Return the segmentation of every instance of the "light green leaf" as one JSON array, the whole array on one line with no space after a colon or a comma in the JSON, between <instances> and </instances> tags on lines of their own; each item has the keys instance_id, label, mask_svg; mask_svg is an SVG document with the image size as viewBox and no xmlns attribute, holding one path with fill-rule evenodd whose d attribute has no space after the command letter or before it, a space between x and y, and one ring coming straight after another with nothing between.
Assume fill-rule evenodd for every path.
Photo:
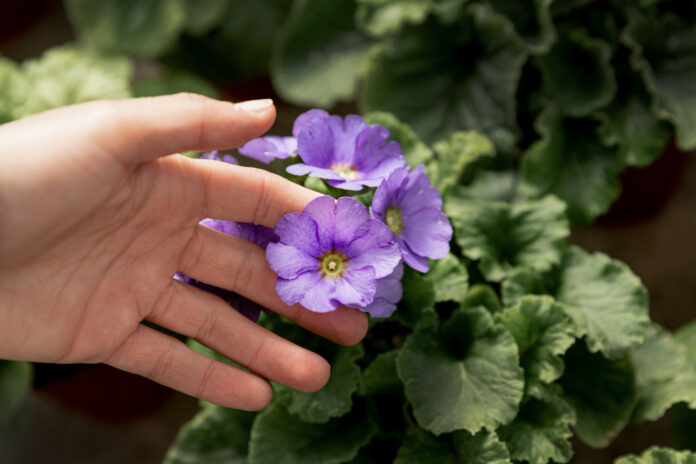
<instances>
[{"instance_id":1,"label":"light green leaf","mask_svg":"<svg viewBox=\"0 0 696 464\"><path fill-rule=\"evenodd\" d=\"M182 0L186 19L186 27L187 31L195 35L201 35L205 33L220 22L224 16L228 7L231 2L228 0Z\"/></svg>"},{"instance_id":2,"label":"light green leaf","mask_svg":"<svg viewBox=\"0 0 696 464\"><path fill-rule=\"evenodd\" d=\"M98 99L117 99L131 96L129 83L132 67L130 61L122 57L108 56L101 56L85 50L69 46L51 48L39 58L25 62L20 70L27 85L27 97L22 104L14 109L14 117L18 118L53 108Z\"/></svg>"},{"instance_id":3,"label":"light green leaf","mask_svg":"<svg viewBox=\"0 0 696 464\"><path fill-rule=\"evenodd\" d=\"M639 79L632 75L630 80L620 86L617 98L597 115L601 119L601 124L598 129L598 133L606 145L618 147L618 154L625 163L630 166L647 166L662 154L671 136L671 128L669 124L658 119L651 109L650 104L650 98Z\"/></svg>"},{"instance_id":4,"label":"light green leaf","mask_svg":"<svg viewBox=\"0 0 696 464\"><path fill-rule=\"evenodd\" d=\"M633 351L633 362L635 366L638 395L638 402L633 414L633 420L639 422L658 419L673 405L684 401L691 409L696 409L696 371L691 368L686 351L683 346L674 340L669 332L654 323L649 328L644 342Z\"/></svg>"},{"instance_id":5,"label":"light green leaf","mask_svg":"<svg viewBox=\"0 0 696 464\"><path fill-rule=\"evenodd\" d=\"M519 186L520 184L520 177L519 172L513 170L507 171L494 171L476 170L473 180L467 185L460 185L456 187L456 194L461 197L476 200L495 202L516 202L522 200Z\"/></svg>"},{"instance_id":6,"label":"light green leaf","mask_svg":"<svg viewBox=\"0 0 696 464\"><path fill-rule=\"evenodd\" d=\"M431 160L433 156L432 150L426 146L409 126L399 121L396 117L389 113L383 112L374 112L367 114L364 118L369 125L378 124L384 127L390 132L390 136L389 140L394 140L399 143L406 159L407 164L414 167L424 164Z\"/></svg>"},{"instance_id":7,"label":"light green leaf","mask_svg":"<svg viewBox=\"0 0 696 464\"><path fill-rule=\"evenodd\" d=\"M340 418L335 418L324 424L309 423L301 420L295 415L290 413L279 403L274 403L257 415L252 428L249 446L249 464L267 464L272 463L295 464L338 464L347 462L356 457L360 448L368 443L378 430L376 425L364 407L358 405L347 415Z\"/></svg>"},{"instance_id":8,"label":"light green leaf","mask_svg":"<svg viewBox=\"0 0 696 464\"><path fill-rule=\"evenodd\" d=\"M591 352L601 351L607 358L613 359L625 356L629 351L643 341L649 323L647 291L637 276L624 264L600 253L589 254L576 247L570 247L565 253L561 266L558 287L555 292L555 299L563 304L574 323L579 336L585 336Z\"/></svg>"},{"instance_id":9,"label":"light green leaf","mask_svg":"<svg viewBox=\"0 0 696 464\"><path fill-rule=\"evenodd\" d=\"M692 369L696 372L696 319L677 330L674 334L674 340L686 349L686 354Z\"/></svg>"},{"instance_id":10,"label":"light green leaf","mask_svg":"<svg viewBox=\"0 0 696 464\"><path fill-rule=\"evenodd\" d=\"M435 294L435 301L438 302L452 301L461 303L465 299L468 288L468 273L465 266L456 257L450 253L440 260L434 260L430 262L430 269L425 278L433 283Z\"/></svg>"},{"instance_id":11,"label":"light green leaf","mask_svg":"<svg viewBox=\"0 0 696 464\"><path fill-rule=\"evenodd\" d=\"M543 85L542 90L549 100L554 102L561 113L574 117L583 117L604 106L613 99L617 89L617 85L611 61L612 56L610 46L603 40L591 37L585 29L574 29L562 34L559 40L547 54L537 57L535 61L541 73Z\"/></svg>"},{"instance_id":12,"label":"light green leaf","mask_svg":"<svg viewBox=\"0 0 696 464\"><path fill-rule=\"evenodd\" d=\"M510 152L517 138L517 124L515 118L515 91L526 55L510 23L504 18L478 5L470 5L465 13L453 25L444 25L432 17L421 25L404 27L398 35L390 40L371 57L363 93L360 101L363 111L381 110L390 112L409 125L428 143L442 139L459 130L475 130L488 136L502 152Z\"/></svg>"},{"instance_id":13,"label":"light green leaf","mask_svg":"<svg viewBox=\"0 0 696 464\"><path fill-rule=\"evenodd\" d=\"M404 24L422 24L430 14L434 14L445 23L451 23L457 18L466 0L357 0L359 4L356 19L359 25L369 34L379 37L397 33Z\"/></svg>"},{"instance_id":14,"label":"light green leaf","mask_svg":"<svg viewBox=\"0 0 696 464\"><path fill-rule=\"evenodd\" d=\"M696 453L685 451L677 451L672 449L656 447L652 447L639 456L631 455L621 457L614 461L614 464L696 464Z\"/></svg>"},{"instance_id":15,"label":"light green leaf","mask_svg":"<svg viewBox=\"0 0 696 464\"><path fill-rule=\"evenodd\" d=\"M553 298L546 296L525 296L520 299L517 305L506 309L500 314L499 319L512 335L518 345L520 356L520 364L525 372L525 382L527 386L536 382L551 383L562 375L564 367L561 357L573 343L575 339L574 329L570 320L564 311L562 306L554 302Z\"/></svg>"},{"instance_id":16,"label":"light green leaf","mask_svg":"<svg viewBox=\"0 0 696 464\"><path fill-rule=\"evenodd\" d=\"M393 314L392 318L413 329L430 326L438 317L435 311L435 290L433 282L410 268L406 268L402 279L403 295L401 300L397 305L397 309Z\"/></svg>"},{"instance_id":17,"label":"light green leaf","mask_svg":"<svg viewBox=\"0 0 696 464\"><path fill-rule=\"evenodd\" d=\"M563 389L566 399L576 411L577 421L575 428L578 437L591 447L597 448L606 447L628 422L637 400L637 395L634 377L634 369L629 357L610 361L598 353L591 353L582 341L578 341L564 355L565 371L559 382Z\"/></svg>"},{"instance_id":18,"label":"light green leaf","mask_svg":"<svg viewBox=\"0 0 696 464\"><path fill-rule=\"evenodd\" d=\"M216 405L208 404L190 421L181 428L175 440L170 447L164 460L164 464L247 464L248 443L252 424L256 413L225 408Z\"/></svg>"},{"instance_id":19,"label":"light green leaf","mask_svg":"<svg viewBox=\"0 0 696 464\"><path fill-rule=\"evenodd\" d=\"M318 391L310 393L302 392L277 383L275 391L279 401L287 407L288 412L298 415L302 421L317 423L325 423L334 417L339 417L350 411L353 403L352 395L357 391L361 376L359 366L354 362L364 354L361 345L337 347L332 357L329 361L331 365L331 376L327 384Z\"/></svg>"},{"instance_id":20,"label":"light green leaf","mask_svg":"<svg viewBox=\"0 0 696 464\"><path fill-rule=\"evenodd\" d=\"M449 464L507 464L511 463L506 447L500 441L494 432L482 431L474 435L464 431L459 431L437 437L423 431L417 434L412 434L404 441L393 464L421 464L426 463Z\"/></svg>"},{"instance_id":21,"label":"light green leaf","mask_svg":"<svg viewBox=\"0 0 696 464\"><path fill-rule=\"evenodd\" d=\"M569 233L568 223L565 216L565 205L556 198L549 196L539 200L512 204L488 202L464 199L452 194L446 198L445 210L455 229L455 239L465 256L473 260L480 260L479 267L486 278L492 281L500 281L517 269L525 267L540 271L546 270L559 262L564 246L564 239Z\"/></svg>"},{"instance_id":22,"label":"light green leaf","mask_svg":"<svg viewBox=\"0 0 696 464\"><path fill-rule=\"evenodd\" d=\"M503 302L505 306L513 306L518 304L519 299L525 295L539 295L550 294L547 290L547 283L543 276L539 273L526 268L522 268L513 273L502 282L501 290Z\"/></svg>"},{"instance_id":23,"label":"light green leaf","mask_svg":"<svg viewBox=\"0 0 696 464\"><path fill-rule=\"evenodd\" d=\"M495 156L495 149L489 139L475 132L458 132L452 134L449 138L435 143L433 147L436 157L427 166L426 171L432 184L444 195L450 189L459 183L467 168L476 161L482 158L489 158Z\"/></svg>"},{"instance_id":24,"label":"light green leaf","mask_svg":"<svg viewBox=\"0 0 696 464\"><path fill-rule=\"evenodd\" d=\"M485 0L490 5L498 12L506 15L513 24L517 33L522 37L529 50L532 54L537 54L546 53L556 39L556 34L549 8L553 0Z\"/></svg>"},{"instance_id":25,"label":"light green leaf","mask_svg":"<svg viewBox=\"0 0 696 464\"><path fill-rule=\"evenodd\" d=\"M297 104L324 107L329 107L338 101L351 99L355 94L358 80L361 76L370 50L374 44L355 29L353 20L356 6L352 0L339 0L328 2L321 0L296 0L288 17L283 25L274 49L271 65L271 75L275 88L284 98Z\"/></svg>"},{"instance_id":26,"label":"light green leaf","mask_svg":"<svg viewBox=\"0 0 696 464\"><path fill-rule=\"evenodd\" d=\"M629 17L629 23L622 36L622 40L632 51L630 61L633 68L640 73L647 88L653 97L653 107L659 116L675 124L677 145L684 150L696 149L696 80L694 74L696 67L696 24L670 13L659 17L651 14L641 15L634 11Z\"/></svg>"},{"instance_id":27,"label":"light green leaf","mask_svg":"<svg viewBox=\"0 0 696 464\"><path fill-rule=\"evenodd\" d=\"M166 69L153 76L144 77L135 80L132 85L133 95L137 97L165 95L183 92L189 92L204 95L213 98L219 98L220 95L217 89L209 82L199 76L186 71Z\"/></svg>"},{"instance_id":28,"label":"light green leaf","mask_svg":"<svg viewBox=\"0 0 696 464\"><path fill-rule=\"evenodd\" d=\"M551 394L542 399L530 398L521 405L519 413L512 423L502 426L498 431L500 438L505 442L512 458L517 461L523 461L533 464L545 464L550 461L564 463L569 461L573 453L569 438L573 435L569 427L575 424L576 418L575 411L561 396Z\"/></svg>"},{"instance_id":29,"label":"light green leaf","mask_svg":"<svg viewBox=\"0 0 696 464\"><path fill-rule=\"evenodd\" d=\"M483 307L469 309L459 308L439 330L432 329L410 335L404 344L397 359L397 371L404 384L406 396L413 406L415 418L422 427L438 435L462 429L475 433L483 428L492 429L513 419L522 396L524 386L523 373L518 364L517 347L511 335L502 327L494 324L491 316Z\"/></svg>"},{"instance_id":30,"label":"light green leaf","mask_svg":"<svg viewBox=\"0 0 696 464\"><path fill-rule=\"evenodd\" d=\"M397 374L396 361L398 354L398 349L378 354L375 358L363 371L359 390L361 395L403 394L403 386Z\"/></svg>"},{"instance_id":31,"label":"light green leaf","mask_svg":"<svg viewBox=\"0 0 696 464\"><path fill-rule=\"evenodd\" d=\"M479 306L487 309L489 313L496 314L502 310L502 306L496 292L490 285L484 284L476 284L471 287L467 293L463 303L463 307L468 308L474 308Z\"/></svg>"},{"instance_id":32,"label":"light green leaf","mask_svg":"<svg viewBox=\"0 0 696 464\"><path fill-rule=\"evenodd\" d=\"M7 425L17 415L21 408L25 398L32 385L33 375L33 368L31 364L27 362L0 360L0 428Z\"/></svg>"},{"instance_id":33,"label":"light green leaf","mask_svg":"<svg viewBox=\"0 0 696 464\"><path fill-rule=\"evenodd\" d=\"M141 56L155 56L161 54L173 44L186 25L187 13L182 0L65 0L66 12L81 42L87 46L107 52L123 52Z\"/></svg>"},{"instance_id":34,"label":"light green leaf","mask_svg":"<svg viewBox=\"0 0 696 464\"><path fill-rule=\"evenodd\" d=\"M15 118L15 114L16 108L20 107L29 96L29 86L17 65L13 62L0 56L0 124L11 121Z\"/></svg>"},{"instance_id":35,"label":"light green leaf","mask_svg":"<svg viewBox=\"0 0 696 464\"><path fill-rule=\"evenodd\" d=\"M535 198L551 193L559 197L567 203L569 220L574 224L588 223L607 210L620 193L618 174L623 168L622 160L610 149L599 142L596 132L598 123L587 119L566 119L561 117L551 105L540 114L535 124L537 132L541 135L541 139L530 146L523 156L521 170L525 183L523 187L526 196Z\"/></svg>"}]
</instances>

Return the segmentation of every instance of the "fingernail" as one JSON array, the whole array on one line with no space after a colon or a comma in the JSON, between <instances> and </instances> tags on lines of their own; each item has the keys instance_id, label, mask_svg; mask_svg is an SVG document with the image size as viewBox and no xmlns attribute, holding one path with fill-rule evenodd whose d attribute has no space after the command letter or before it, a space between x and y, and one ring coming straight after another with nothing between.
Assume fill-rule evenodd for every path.
<instances>
[{"instance_id":1,"label":"fingernail","mask_svg":"<svg viewBox=\"0 0 696 464\"><path fill-rule=\"evenodd\" d=\"M235 108L239 109L246 112L256 112L258 113L263 112L270 108L273 104L273 99L260 99L258 100L251 100L238 103L235 104Z\"/></svg>"}]
</instances>

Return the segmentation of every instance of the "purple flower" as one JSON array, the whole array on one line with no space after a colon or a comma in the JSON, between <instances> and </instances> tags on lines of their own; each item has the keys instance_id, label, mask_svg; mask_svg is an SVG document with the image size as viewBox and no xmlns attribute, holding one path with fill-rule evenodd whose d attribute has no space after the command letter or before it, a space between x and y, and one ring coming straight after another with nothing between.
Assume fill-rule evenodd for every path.
<instances>
[{"instance_id":1,"label":"purple flower","mask_svg":"<svg viewBox=\"0 0 696 464\"><path fill-rule=\"evenodd\" d=\"M402 262L399 263L392 274L377 280L377 287L374 300L371 304L367 305L363 308L357 308L369 313L373 317L390 317L396 309L396 305L401 299L403 294L401 281L404 271Z\"/></svg>"},{"instance_id":2,"label":"purple flower","mask_svg":"<svg viewBox=\"0 0 696 464\"><path fill-rule=\"evenodd\" d=\"M238 165L237 160L233 156L229 155L224 155L221 160L218 152L219 151L215 150L210 152L204 153L200 157L200 159L216 160L220 160L229 164Z\"/></svg>"},{"instance_id":3,"label":"purple flower","mask_svg":"<svg viewBox=\"0 0 696 464\"><path fill-rule=\"evenodd\" d=\"M280 242L268 244L266 255L271 268L278 274L276 289L281 299L288 305L299 303L310 311L320 312L332 311L342 304L363 309L374 302L378 286L377 281L391 275L401 259L399 250L388 227L375 219L371 219L365 207L359 202L349 197L342 197L336 200L329 196L322 196L310 202L301 213L288 213L276 223L275 230Z\"/></svg>"},{"instance_id":4,"label":"purple flower","mask_svg":"<svg viewBox=\"0 0 696 464\"><path fill-rule=\"evenodd\" d=\"M221 232L250 241L265 249L270 242L277 240L274 230L267 227L250 223L243 223L239 222L210 219L205 219L200 222L201 224ZM236 310L249 319L256 322L262 309L265 313L273 314L271 311L252 301L234 292L198 281L180 273L174 275L174 279L196 286L196 287L214 294L220 297L226 301Z\"/></svg>"},{"instance_id":5,"label":"purple flower","mask_svg":"<svg viewBox=\"0 0 696 464\"><path fill-rule=\"evenodd\" d=\"M297 155L297 141L295 137L266 136L266 137L257 138L250 141L238 149L239 153L250 158L252 158L266 164L277 158L282 159Z\"/></svg>"},{"instance_id":6,"label":"purple flower","mask_svg":"<svg viewBox=\"0 0 696 464\"><path fill-rule=\"evenodd\" d=\"M426 258L437 259L443 258L449 251L449 242L452 237L452 228L446 216L442 211L442 199L438 190L432 186L422 165L409 174L407 167L396 169L377 187L370 210L371 216L385 223L391 230L401 249L404 261L415 270L426 273L430 267Z\"/></svg>"},{"instance_id":7,"label":"purple flower","mask_svg":"<svg viewBox=\"0 0 696 464\"><path fill-rule=\"evenodd\" d=\"M326 179L331 186L348 190L359 190L366 186L376 187L392 170L405 165L405 161L400 146L394 141L386 142L390 132L378 125L368 126L360 116L350 114L344 118L329 115L322 110L312 110L299 116L292 131L297 138L298 153L304 163L295 164L288 167L287 172L297 175L309 175Z\"/></svg>"}]
</instances>

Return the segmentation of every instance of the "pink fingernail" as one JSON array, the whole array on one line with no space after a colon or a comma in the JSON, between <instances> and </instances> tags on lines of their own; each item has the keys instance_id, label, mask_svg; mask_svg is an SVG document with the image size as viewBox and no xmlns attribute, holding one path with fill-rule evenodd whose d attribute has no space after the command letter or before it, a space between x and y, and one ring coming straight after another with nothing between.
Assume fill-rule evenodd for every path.
<instances>
[{"instance_id":1,"label":"pink fingernail","mask_svg":"<svg viewBox=\"0 0 696 464\"><path fill-rule=\"evenodd\" d=\"M273 104L273 99L259 99L257 100L251 100L238 103L235 104L235 108L239 109L246 112L254 112L258 113L263 112L270 108Z\"/></svg>"}]
</instances>

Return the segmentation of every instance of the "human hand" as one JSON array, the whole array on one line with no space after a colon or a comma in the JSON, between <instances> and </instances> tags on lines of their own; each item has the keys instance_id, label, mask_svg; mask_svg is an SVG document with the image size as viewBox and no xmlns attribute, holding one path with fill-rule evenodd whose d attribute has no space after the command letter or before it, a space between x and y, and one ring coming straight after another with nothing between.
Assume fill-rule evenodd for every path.
<instances>
[{"instance_id":1,"label":"human hand","mask_svg":"<svg viewBox=\"0 0 696 464\"><path fill-rule=\"evenodd\" d=\"M318 194L264 171L208 160L193 160L180 155L162 156L185 150L236 147L268 130L276 114L270 99L234 105L184 93L165 97L93 102L53 110L0 126L0 358L63 363L104 363L143 376L186 393L228 407L257 410L269 403L271 386L260 377L195 353L180 341L141 324L144 319L195 339L266 378L305 391L316 391L328 381L330 367L323 358L280 337L251 322L217 297L171 278L176 272L237 292L319 334L343 344L356 344L368 329L364 313L347 307L324 315L282 303L275 290L275 275L268 266L262 248L197 224L204 217L272 225L285 213L300 210Z\"/></svg>"}]
</instances>

